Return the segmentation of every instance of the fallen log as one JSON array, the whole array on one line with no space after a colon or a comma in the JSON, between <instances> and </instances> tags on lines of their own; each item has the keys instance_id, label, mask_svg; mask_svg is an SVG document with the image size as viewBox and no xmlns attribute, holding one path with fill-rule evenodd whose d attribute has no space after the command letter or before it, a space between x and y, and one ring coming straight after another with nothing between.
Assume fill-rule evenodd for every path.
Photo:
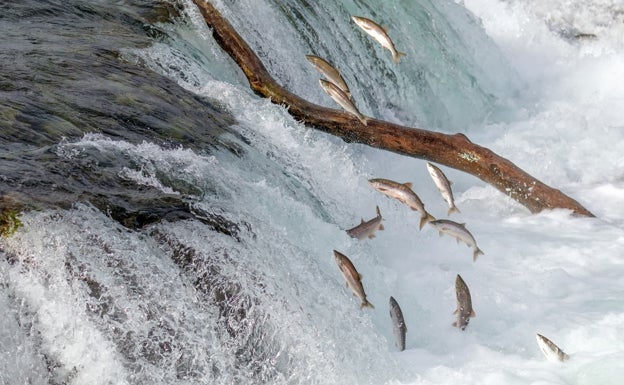
<instances>
[{"instance_id":1,"label":"fallen log","mask_svg":"<svg viewBox=\"0 0 624 385\"><path fill-rule=\"evenodd\" d=\"M506 159L486 148L473 143L463 134L451 135L403 126L371 118L365 126L354 116L345 112L320 106L306 101L278 84L269 73L255 53L216 8L204 0L193 0L198 7L206 23L212 30L213 37L223 50L228 53L246 75L253 91L277 104L286 106L293 117L306 125L337 136L348 142L357 142L381 149L438 163L474 175L520 203L534 213L544 210L557 208L570 209L577 215L594 217L592 213L580 204L557 189L552 188L533 177Z\"/></svg>"}]
</instances>

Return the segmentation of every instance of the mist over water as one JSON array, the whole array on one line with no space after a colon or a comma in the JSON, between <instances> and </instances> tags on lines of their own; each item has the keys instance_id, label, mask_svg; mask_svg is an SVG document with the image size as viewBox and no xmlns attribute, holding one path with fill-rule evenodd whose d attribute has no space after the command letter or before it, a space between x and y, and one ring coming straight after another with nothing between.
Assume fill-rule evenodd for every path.
<instances>
[{"instance_id":1,"label":"mist over water","mask_svg":"<svg viewBox=\"0 0 624 385\"><path fill-rule=\"evenodd\" d=\"M301 125L282 107L253 95L238 68L219 48L192 2L57 2L53 0L4 6L0 29L8 36L0 45L0 208L26 207L19 230L0 242L0 384L67 384L618 384L624 376L623 197L624 115L617 106L623 100L618 7L606 1L592 2L593 18L575 1L569 8L553 3L488 0L396 2L216 1L215 5L254 49L277 81L312 102L338 108L317 84L319 76L304 55L321 55L339 68L364 114L431 130L463 133L585 204L598 218L575 218L563 210L533 214L474 177L446 168L460 211L449 218L466 224L485 253L473 264L471 250L427 226L418 231L419 215L369 188L368 179L378 177L414 183L414 190L436 218L446 218L447 208L421 161L348 143ZM360 309L333 260L332 249L346 254L358 269L373 309ZM386 26L398 49L408 54L395 65L388 52L351 22L350 15L366 16ZM476 315L464 332L452 327L457 273L470 287ZM397 352L387 304L390 295L400 303L407 325L406 352ZM344 230L375 216L375 205L380 207L385 229L364 242L349 238ZM537 332L549 337L572 357L565 364L546 361L534 339Z\"/></svg>"}]
</instances>

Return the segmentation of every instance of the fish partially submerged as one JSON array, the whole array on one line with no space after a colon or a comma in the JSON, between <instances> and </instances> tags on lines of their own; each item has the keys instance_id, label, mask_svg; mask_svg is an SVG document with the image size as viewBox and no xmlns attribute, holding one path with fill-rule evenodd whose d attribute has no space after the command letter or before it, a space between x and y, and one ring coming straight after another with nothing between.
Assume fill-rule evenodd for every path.
<instances>
[{"instance_id":1,"label":"fish partially submerged","mask_svg":"<svg viewBox=\"0 0 624 385\"><path fill-rule=\"evenodd\" d=\"M385 48L389 50L392 54L393 63L397 63L400 57L406 54L398 51L395 47L391 39L388 35L385 29L373 21L367 18L355 16L352 16L352 20L361 28L378 42Z\"/></svg>"},{"instance_id":2,"label":"fish partially submerged","mask_svg":"<svg viewBox=\"0 0 624 385\"><path fill-rule=\"evenodd\" d=\"M361 281L362 277L357 271L352 263L347 256L335 250L333 250L336 262L346 282L347 287L351 288L355 296L356 296L362 301L360 307L360 308L367 307L374 308L374 306L367 300L363 285Z\"/></svg>"},{"instance_id":3,"label":"fish partially submerged","mask_svg":"<svg viewBox=\"0 0 624 385\"><path fill-rule=\"evenodd\" d=\"M346 83L338 70L325 60L317 56L313 55L306 55L306 59L314 66L316 70L320 72L329 81L337 86L346 94L349 99L351 99L350 91Z\"/></svg>"},{"instance_id":4,"label":"fish partially submerged","mask_svg":"<svg viewBox=\"0 0 624 385\"><path fill-rule=\"evenodd\" d=\"M406 327L401 308L395 299L391 296L389 300L390 310L390 316L392 320L393 326L393 330L396 340L397 347L399 348L399 352L405 350L405 346L407 327Z\"/></svg>"},{"instance_id":5,"label":"fish partially submerged","mask_svg":"<svg viewBox=\"0 0 624 385\"><path fill-rule=\"evenodd\" d=\"M375 179L370 179L369 182L374 189L392 198L396 199L405 204L413 210L415 211L419 211L421 216L419 227L421 230L426 223L427 223L436 219L426 211L424 205L418 196L411 190L412 184L410 183L400 183L386 179L379 178Z\"/></svg>"},{"instance_id":6,"label":"fish partially submerged","mask_svg":"<svg viewBox=\"0 0 624 385\"><path fill-rule=\"evenodd\" d=\"M324 91L337 103L345 110L358 118L363 125L367 125L368 118L359 112L357 108L350 99L348 95L343 92L338 86L331 82L323 79L319 79L320 84Z\"/></svg>"},{"instance_id":7,"label":"fish partially submerged","mask_svg":"<svg viewBox=\"0 0 624 385\"><path fill-rule=\"evenodd\" d=\"M456 279L455 284L457 303L457 308L453 314L457 314L457 321L453 322L453 327L458 327L462 330L465 330L469 322L471 317L475 317L476 315L472 307L471 297L470 292L468 287L464 281L458 273Z\"/></svg>"},{"instance_id":8,"label":"fish partially submerged","mask_svg":"<svg viewBox=\"0 0 624 385\"><path fill-rule=\"evenodd\" d=\"M427 168L436 186L440 192L443 198L448 204L449 208L447 215L449 215L453 212L460 212L458 208L455 206L453 194L451 188L451 182L447 178L443 172L436 166L428 162L427 163Z\"/></svg>"},{"instance_id":9,"label":"fish partially submerged","mask_svg":"<svg viewBox=\"0 0 624 385\"><path fill-rule=\"evenodd\" d=\"M553 361L559 361L563 362L569 359L569 355L564 352L556 345L552 341L540 334L537 334L536 337L537 342L541 350L548 360Z\"/></svg>"},{"instance_id":10,"label":"fish partially submerged","mask_svg":"<svg viewBox=\"0 0 624 385\"><path fill-rule=\"evenodd\" d=\"M382 217L378 205L376 208L377 212L377 216L365 222L363 218L360 224L350 229L346 230L347 234L353 238L358 238L356 239L362 240L367 238L371 239L375 237L374 233L378 230L384 230L384 227L382 223L383 218Z\"/></svg>"},{"instance_id":11,"label":"fish partially submerged","mask_svg":"<svg viewBox=\"0 0 624 385\"><path fill-rule=\"evenodd\" d=\"M432 226L438 230L440 235L447 234L455 238L459 244L461 240L469 246L473 248L473 261L476 261L479 254L484 254L482 250L478 247L474 238L470 232L466 229L465 224L443 219L442 219L429 222L431 226Z\"/></svg>"}]
</instances>

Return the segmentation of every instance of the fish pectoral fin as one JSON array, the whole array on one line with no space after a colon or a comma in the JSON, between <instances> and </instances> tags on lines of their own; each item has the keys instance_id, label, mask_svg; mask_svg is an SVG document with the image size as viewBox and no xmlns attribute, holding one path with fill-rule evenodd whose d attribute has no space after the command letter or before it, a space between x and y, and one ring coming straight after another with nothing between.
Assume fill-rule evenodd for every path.
<instances>
[{"instance_id":1,"label":"fish pectoral fin","mask_svg":"<svg viewBox=\"0 0 624 385\"><path fill-rule=\"evenodd\" d=\"M403 184L405 186L411 189L413 185L411 182L407 182Z\"/></svg>"},{"instance_id":2,"label":"fish pectoral fin","mask_svg":"<svg viewBox=\"0 0 624 385\"><path fill-rule=\"evenodd\" d=\"M458 321L457 323L456 321L452 323L453 328L454 327L458 327Z\"/></svg>"},{"instance_id":3,"label":"fish pectoral fin","mask_svg":"<svg viewBox=\"0 0 624 385\"><path fill-rule=\"evenodd\" d=\"M385 228L382 223L381 225L380 223L378 230L384 230Z\"/></svg>"},{"instance_id":4,"label":"fish pectoral fin","mask_svg":"<svg viewBox=\"0 0 624 385\"><path fill-rule=\"evenodd\" d=\"M373 234L371 234L367 237L370 239L371 239L375 238L375 235Z\"/></svg>"},{"instance_id":5,"label":"fish pectoral fin","mask_svg":"<svg viewBox=\"0 0 624 385\"><path fill-rule=\"evenodd\" d=\"M476 314L474 310L471 310L469 317L476 317Z\"/></svg>"},{"instance_id":6,"label":"fish pectoral fin","mask_svg":"<svg viewBox=\"0 0 624 385\"><path fill-rule=\"evenodd\" d=\"M460 309L456 309L452 314L457 314L459 310Z\"/></svg>"}]
</instances>

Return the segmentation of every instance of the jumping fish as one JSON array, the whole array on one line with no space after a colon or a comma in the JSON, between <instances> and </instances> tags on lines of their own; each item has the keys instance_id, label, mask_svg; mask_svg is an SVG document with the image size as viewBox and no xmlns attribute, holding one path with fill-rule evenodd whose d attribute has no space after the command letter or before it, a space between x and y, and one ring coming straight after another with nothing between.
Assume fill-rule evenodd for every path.
<instances>
[{"instance_id":1,"label":"jumping fish","mask_svg":"<svg viewBox=\"0 0 624 385\"><path fill-rule=\"evenodd\" d=\"M424 205L418 196L411 190L412 184L408 182L403 184L386 179L378 178L376 179L370 179L369 182L374 189L392 198L396 199L405 204L413 210L420 212L421 218L419 228L422 229L425 224L435 220L435 218L425 211Z\"/></svg>"},{"instance_id":2,"label":"jumping fish","mask_svg":"<svg viewBox=\"0 0 624 385\"><path fill-rule=\"evenodd\" d=\"M335 250L334 249L334 254L336 262L346 282L347 287L351 288L355 296L361 299L361 303L360 308L366 307L375 308L366 298L366 295L361 281L362 277L357 271L352 263L347 256Z\"/></svg>"},{"instance_id":3,"label":"jumping fish","mask_svg":"<svg viewBox=\"0 0 624 385\"><path fill-rule=\"evenodd\" d=\"M389 50L392 54L393 63L397 63L400 57L405 55L405 53L397 51L391 39L388 35L385 29L373 21L369 19L362 17L352 16L352 20L367 33L372 37L378 42L385 48Z\"/></svg>"},{"instance_id":4,"label":"jumping fish","mask_svg":"<svg viewBox=\"0 0 624 385\"><path fill-rule=\"evenodd\" d=\"M455 206L454 199L451 188L451 183L446 177L444 173L436 166L428 162L427 163L427 168L436 186L440 192L443 198L448 204L449 208L447 215L449 215L453 212L460 212L458 208Z\"/></svg>"},{"instance_id":5,"label":"jumping fish","mask_svg":"<svg viewBox=\"0 0 624 385\"><path fill-rule=\"evenodd\" d=\"M392 320L394 334L396 338L397 347L399 348L399 352L405 350L405 345L407 328L405 324L402 312L400 307L396 300L391 296L389 300L390 310L390 316Z\"/></svg>"},{"instance_id":6,"label":"jumping fish","mask_svg":"<svg viewBox=\"0 0 624 385\"><path fill-rule=\"evenodd\" d=\"M306 58L315 68L318 71L329 80L329 81L337 86L351 99L350 91L346 83L342 77L339 71L326 61L318 56L310 55L306 55Z\"/></svg>"},{"instance_id":7,"label":"jumping fish","mask_svg":"<svg viewBox=\"0 0 624 385\"><path fill-rule=\"evenodd\" d=\"M482 250L479 249L474 238L471 233L467 230L464 223L459 223L444 219L440 219L429 222L432 226L438 230L441 237L445 233L453 237L455 237L458 243L462 241L468 245L468 246L473 248L473 261L476 261L479 254L484 254Z\"/></svg>"},{"instance_id":8,"label":"jumping fish","mask_svg":"<svg viewBox=\"0 0 624 385\"><path fill-rule=\"evenodd\" d=\"M457 314L457 321L452 324L454 327L458 327L464 331L468 324L471 317L475 317L476 315L472 307L471 297L470 292L468 287L464 281L458 273L456 279L455 284L457 303L457 308L453 314Z\"/></svg>"},{"instance_id":9,"label":"jumping fish","mask_svg":"<svg viewBox=\"0 0 624 385\"><path fill-rule=\"evenodd\" d=\"M321 86L326 93L337 103L344 109L348 112L356 116L360 121L363 125L367 125L368 118L361 114L357 108L349 98L338 86L331 82L321 79L319 79Z\"/></svg>"},{"instance_id":10,"label":"jumping fish","mask_svg":"<svg viewBox=\"0 0 624 385\"><path fill-rule=\"evenodd\" d=\"M353 238L356 238L360 240L367 238L371 239L375 237L374 233L378 230L384 230L384 227L382 223L383 218L380 213L378 205L376 208L377 212L377 216L365 222L363 218L360 224L348 230L346 230L347 234Z\"/></svg>"},{"instance_id":11,"label":"jumping fish","mask_svg":"<svg viewBox=\"0 0 624 385\"><path fill-rule=\"evenodd\" d=\"M547 338L540 334L537 334L536 337L537 342L541 350L548 360L553 361L559 361L563 362L569 359L569 355L562 351L560 348Z\"/></svg>"}]
</instances>

